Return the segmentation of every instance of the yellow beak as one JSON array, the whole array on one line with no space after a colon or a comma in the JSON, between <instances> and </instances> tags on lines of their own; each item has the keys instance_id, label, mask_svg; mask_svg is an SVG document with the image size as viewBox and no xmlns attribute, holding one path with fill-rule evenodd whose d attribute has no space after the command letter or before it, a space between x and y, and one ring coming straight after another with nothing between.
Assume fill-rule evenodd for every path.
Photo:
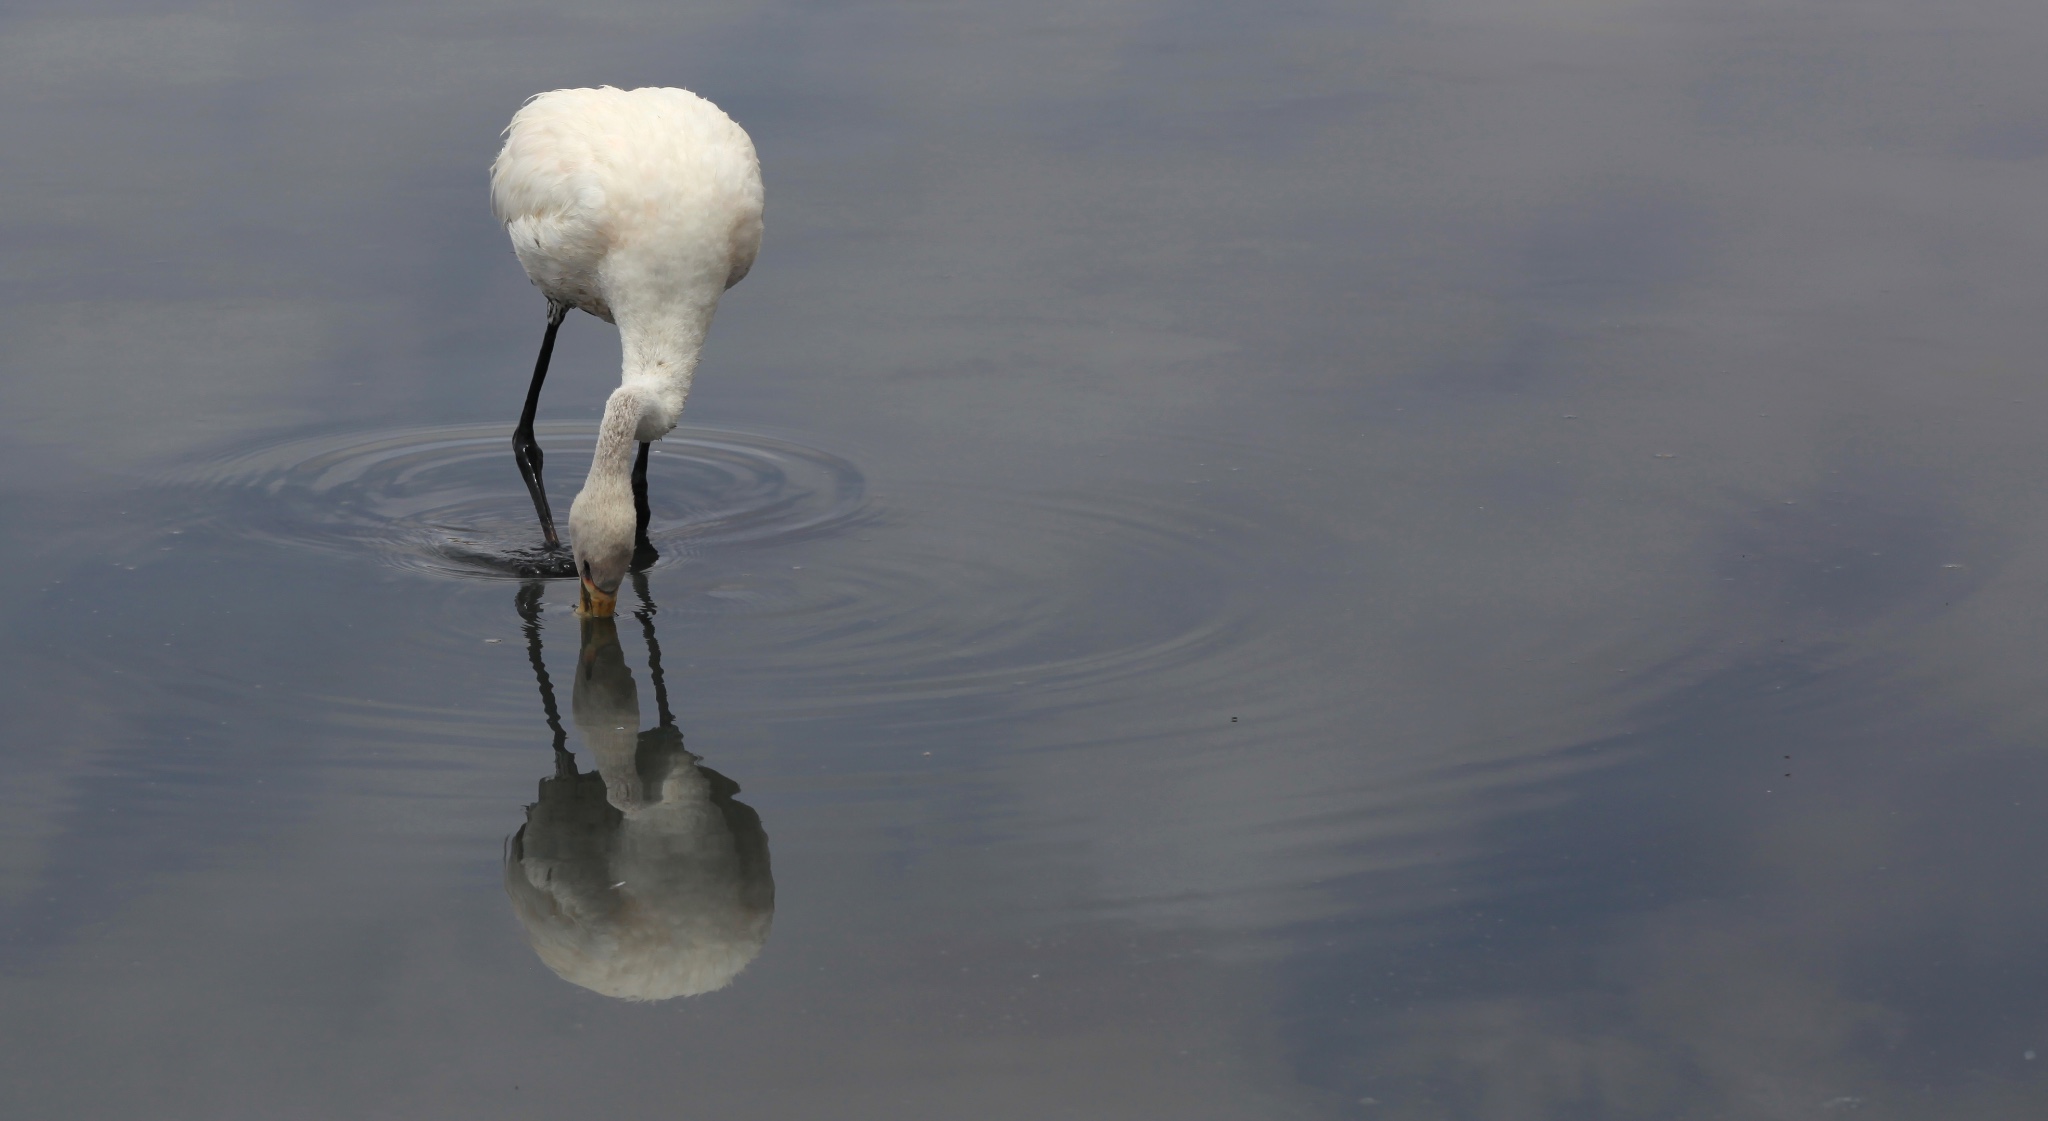
<instances>
[{"instance_id":1,"label":"yellow beak","mask_svg":"<svg viewBox=\"0 0 2048 1121\"><path fill-rule=\"evenodd\" d=\"M609 618L615 614L616 604L616 594L603 592L586 579L581 582L581 592L580 613L587 618Z\"/></svg>"}]
</instances>

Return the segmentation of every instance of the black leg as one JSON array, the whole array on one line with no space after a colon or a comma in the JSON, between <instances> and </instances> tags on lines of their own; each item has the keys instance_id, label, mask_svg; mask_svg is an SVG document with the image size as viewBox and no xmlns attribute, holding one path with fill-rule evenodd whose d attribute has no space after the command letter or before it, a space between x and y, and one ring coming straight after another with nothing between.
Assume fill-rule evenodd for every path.
<instances>
[{"instance_id":1,"label":"black leg","mask_svg":"<svg viewBox=\"0 0 2048 1121\"><path fill-rule=\"evenodd\" d=\"M635 547L633 562L636 568L645 569L660 557L652 545L647 532L651 519L651 509L648 496L647 470L651 444L647 442L640 442L632 477L632 488L634 497L636 517Z\"/></svg>"},{"instance_id":2,"label":"black leg","mask_svg":"<svg viewBox=\"0 0 2048 1121\"><path fill-rule=\"evenodd\" d=\"M547 372L558 329L567 311L567 306L550 300L547 327L519 423L513 436L515 459L534 503L548 549L560 549L560 541L553 522L542 479L543 453L535 439L533 426L541 391Z\"/></svg>"}]
</instances>

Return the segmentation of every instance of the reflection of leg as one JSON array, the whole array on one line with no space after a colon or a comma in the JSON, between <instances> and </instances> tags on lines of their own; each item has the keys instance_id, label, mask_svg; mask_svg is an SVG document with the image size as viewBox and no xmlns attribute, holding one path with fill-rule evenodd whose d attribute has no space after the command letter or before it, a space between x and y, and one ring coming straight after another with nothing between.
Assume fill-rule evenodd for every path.
<instances>
[{"instance_id":1,"label":"reflection of leg","mask_svg":"<svg viewBox=\"0 0 2048 1121\"><path fill-rule=\"evenodd\" d=\"M542 480L543 454L535 438L533 428L539 398L548 368L557 333L567 310L567 306L550 301L548 323L519 423L513 436L515 459L535 506L547 547L553 550L561 546L553 521Z\"/></svg>"},{"instance_id":2,"label":"reflection of leg","mask_svg":"<svg viewBox=\"0 0 2048 1121\"><path fill-rule=\"evenodd\" d=\"M634 613L642 625L643 637L648 650L650 674L655 695L660 727L668 727L673 724L661 661L661 653L656 636L653 620L656 610L649 594L645 572L634 572L631 579L642 607Z\"/></svg>"},{"instance_id":3,"label":"reflection of leg","mask_svg":"<svg viewBox=\"0 0 2048 1121\"><path fill-rule=\"evenodd\" d=\"M651 509L648 496L647 472L651 443L640 442L632 476L632 488L635 506L636 525L633 564L635 568L644 568L651 565L660 556L649 540L647 531L651 520Z\"/></svg>"},{"instance_id":4,"label":"reflection of leg","mask_svg":"<svg viewBox=\"0 0 2048 1121\"><path fill-rule=\"evenodd\" d=\"M551 732L558 774L575 775L573 756L566 750L566 732L561 722L555 694L545 664L542 650L540 613L541 601L546 585L539 581L524 581L515 597L515 606L522 620L522 629L526 638L529 660L536 677L547 725Z\"/></svg>"}]
</instances>

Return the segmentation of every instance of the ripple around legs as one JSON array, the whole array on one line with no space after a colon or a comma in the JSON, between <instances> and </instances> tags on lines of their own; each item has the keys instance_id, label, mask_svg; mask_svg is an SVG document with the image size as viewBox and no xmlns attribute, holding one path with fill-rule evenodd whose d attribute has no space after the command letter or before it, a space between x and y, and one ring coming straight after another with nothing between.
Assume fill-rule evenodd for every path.
<instances>
[{"instance_id":1,"label":"ripple around legs","mask_svg":"<svg viewBox=\"0 0 2048 1121\"><path fill-rule=\"evenodd\" d=\"M225 457L178 476L173 485L217 492L228 501L212 521L219 529L276 542L375 555L395 565L447 575L521 578L571 576L567 550L551 551L543 547L534 513L520 484L503 424L342 433L295 440ZM865 511L863 476L850 462L826 452L756 433L685 426L655 445L648 470L655 517L649 537L667 562L705 546L796 541L857 522ZM547 458L547 475L561 521L587 470L594 426L559 422L536 427Z\"/></svg>"}]
</instances>

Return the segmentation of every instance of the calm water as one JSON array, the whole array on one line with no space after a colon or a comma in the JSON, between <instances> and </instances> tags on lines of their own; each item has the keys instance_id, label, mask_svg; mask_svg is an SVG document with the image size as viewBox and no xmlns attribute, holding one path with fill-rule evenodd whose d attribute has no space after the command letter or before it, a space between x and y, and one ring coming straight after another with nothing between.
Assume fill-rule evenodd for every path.
<instances>
[{"instance_id":1,"label":"calm water","mask_svg":"<svg viewBox=\"0 0 2048 1121\"><path fill-rule=\"evenodd\" d=\"M12 5L1 18L0 533L10 565L0 609L0 1113L20 1118L753 1118L2018 1119L2048 1115L2047 480L2048 6L2014 2L1671 2L712 4ZM603 625L573 615L574 588L492 569L533 537L508 441L545 313L487 212L484 172L509 113L534 90L597 83L690 85L752 130L770 191L763 257L724 305L687 416L652 465L661 559ZM566 324L540 416L557 510L573 495L618 358L613 330L583 315Z\"/></svg>"}]
</instances>

